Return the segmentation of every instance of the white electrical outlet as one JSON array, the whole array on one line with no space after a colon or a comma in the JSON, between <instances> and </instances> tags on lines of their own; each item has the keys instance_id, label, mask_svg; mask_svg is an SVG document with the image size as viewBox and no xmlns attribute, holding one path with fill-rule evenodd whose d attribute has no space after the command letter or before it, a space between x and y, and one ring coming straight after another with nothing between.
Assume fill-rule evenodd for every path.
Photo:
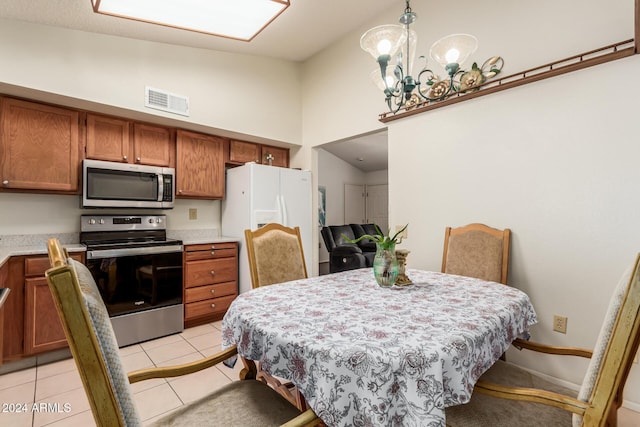
<instances>
[{"instance_id":1,"label":"white electrical outlet","mask_svg":"<svg viewBox=\"0 0 640 427\"><path fill-rule=\"evenodd\" d=\"M554 315L553 324L553 330L561 333L566 334L567 328L567 321L568 321L567 317L556 315Z\"/></svg>"}]
</instances>

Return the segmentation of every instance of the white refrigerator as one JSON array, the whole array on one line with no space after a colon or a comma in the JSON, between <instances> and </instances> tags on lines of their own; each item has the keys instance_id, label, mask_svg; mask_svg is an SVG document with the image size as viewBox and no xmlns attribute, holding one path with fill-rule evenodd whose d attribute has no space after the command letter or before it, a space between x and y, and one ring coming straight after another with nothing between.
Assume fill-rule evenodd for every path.
<instances>
[{"instance_id":1,"label":"white refrigerator","mask_svg":"<svg viewBox=\"0 0 640 427\"><path fill-rule=\"evenodd\" d=\"M274 222L290 227L298 226L300 228L307 272L311 271L313 222L312 215L312 181L311 172L252 163L228 169L226 173L226 189L225 198L222 202L221 223L221 232L223 236L234 237L240 239L239 256L239 292L242 293L252 289L250 273L243 230L250 229L254 230L266 224Z\"/></svg>"}]
</instances>

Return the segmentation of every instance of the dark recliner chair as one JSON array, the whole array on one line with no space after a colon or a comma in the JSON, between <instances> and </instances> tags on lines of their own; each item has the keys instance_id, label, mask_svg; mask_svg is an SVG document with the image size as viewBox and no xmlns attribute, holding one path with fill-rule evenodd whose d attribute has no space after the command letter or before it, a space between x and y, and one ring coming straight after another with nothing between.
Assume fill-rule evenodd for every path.
<instances>
[{"instance_id":1,"label":"dark recliner chair","mask_svg":"<svg viewBox=\"0 0 640 427\"><path fill-rule=\"evenodd\" d=\"M330 257L330 273L350 270L372 266L376 250L376 244L368 239L364 239L356 244L348 242L342 235L353 240L365 234L377 234L374 224L349 224L351 225L328 226L322 228L321 233Z\"/></svg>"}]
</instances>

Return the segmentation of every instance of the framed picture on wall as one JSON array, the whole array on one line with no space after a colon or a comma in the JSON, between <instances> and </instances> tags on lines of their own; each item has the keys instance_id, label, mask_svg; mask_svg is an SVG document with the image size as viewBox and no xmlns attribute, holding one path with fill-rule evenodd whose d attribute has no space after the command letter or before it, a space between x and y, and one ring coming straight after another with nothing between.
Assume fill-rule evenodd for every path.
<instances>
[{"instance_id":1,"label":"framed picture on wall","mask_svg":"<svg viewBox=\"0 0 640 427\"><path fill-rule=\"evenodd\" d=\"M319 227L324 227L326 224L326 187L322 186L318 186L318 209Z\"/></svg>"}]
</instances>

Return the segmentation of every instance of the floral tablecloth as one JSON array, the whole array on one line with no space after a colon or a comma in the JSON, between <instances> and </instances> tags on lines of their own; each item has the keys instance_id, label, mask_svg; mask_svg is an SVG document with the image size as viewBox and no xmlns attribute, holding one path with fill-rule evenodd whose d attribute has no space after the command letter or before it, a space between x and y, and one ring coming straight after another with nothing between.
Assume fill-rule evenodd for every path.
<instances>
[{"instance_id":1,"label":"floral tablecloth","mask_svg":"<svg viewBox=\"0 0 640 427\"><path fill-rule=\"evenodd\" d=\"M371 268L366 268L284 283L256 289L240 295L232 304L223 320L223 348L237 344L239 354L261 363L263 368L272 374L292 381L301 391L310 406L328 426L445 426L445 407L466 403L470 398L475 382L504 352L516 337L528 338L528 330L538 319L527 295L520 290L500 284L465 277L408 269L407 274L415 284L408 287L381 288L376 284Z\"/></svg>"}]
</instances>

